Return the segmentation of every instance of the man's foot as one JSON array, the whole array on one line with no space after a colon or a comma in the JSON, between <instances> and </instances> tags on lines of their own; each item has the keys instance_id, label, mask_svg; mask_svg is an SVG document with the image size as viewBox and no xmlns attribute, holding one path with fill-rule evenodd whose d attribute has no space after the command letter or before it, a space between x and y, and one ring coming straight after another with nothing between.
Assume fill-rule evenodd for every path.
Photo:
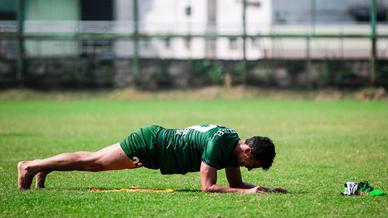
<instances>
[{"instance_id":1,"label":"man's foot","mask_svg":"<svg viewBox=\"0 0 388 218\"><path fill-rule=\"evenodd\" d=\"M44 184L45 182L46 177L49 172L43 171L38 173L37 173L35 177L35 187L38 189L45 188Z\"/></svg>"},{"instance_id":2,"label":"man's foot","mask_svg":"<svg viewBox=\"0 0 388 218\"><path fill-rule=\"evenodd\" d=\"M32 174L28 168L28 162L30 161L20 161L17 166L18 174L18 186L19 190L22 190L29 189L31 185L32 181L34 175Z\"/></svg>"}]
</instances>

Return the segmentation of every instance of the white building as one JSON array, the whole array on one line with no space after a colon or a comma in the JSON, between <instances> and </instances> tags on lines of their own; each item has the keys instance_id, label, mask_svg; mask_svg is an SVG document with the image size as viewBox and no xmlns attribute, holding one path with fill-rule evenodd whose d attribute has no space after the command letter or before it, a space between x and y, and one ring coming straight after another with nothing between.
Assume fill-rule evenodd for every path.
<instances>
[{"instance_id":1,"label":"white building","mask_svg":"<svg viewBox=\"0 0 388 218\"><path fill-rule=\"evenodd\" d=\"M248 35L279 33L293 33L304 34L308 33L351 34L370 34L370 27L367 22L357 22L352 10L357 8L368 12L369 0L247 0L246 22ZM201 35L206 33L239 35L243 33L243 0L138 0L139 8L139 32L146 34L194 34ZM28 34L32 32L65 33L83 32L92 33L122 33L130 35L133 31L133 0L113 0L108 4L113 5L110 10L103 6L99 7L103 14L109 10L109 19L96 21L89 17L98 17L101 11L96 11L89 5L94 1L74 0L60 0L54 2L47 0L29 0L26 6L26 19L25 30ZM264 58L307 58L306 48L311 48L310 57L315 58L369 58L371 44L369 39L314 39L310 41L303 39L290 39L248 38L246 43L247 49L247 59L254 60ZM142 57L157 58L188 59L212 58L237 60L243 58L243 43L241 38L219 38L214 41L207 40L197 37L192 38L174 38L145 40L140 42L140 53ZM123 40L98 44L85 42L41 41L27 41L26 49L29 56L47 56L76 55L85 53L111 50L110 54L119 57L129 57L133 55L133 43L129 40ZM378 53L380 58L388 58L388 39L379 39L378 44ZM378 0L378 7L387 17L388 0ZM388 34L388 24L378 23L378 33ZM89 18L84 18L87 12Z\"/></svg>"},{"instance_id":2,"label":"white building","mask_svg":"<svg viewBox=\"0 0 388 218\"><path fill-rule=\"evenodd\" d=\"M139 2L140 32L148 34L158 33L163 34L202 34L207 33L230 34L237 35L242 34L243 27L242 22L242 0L224 0L220 1L214 0L143 0ZM140 48L142 57L177 58L175 59L200 58L235 59L241 59L242 55L242 40L238 38L234 39L220 38L214 42L199 38L184 39L180 38L174 38L167 40L151 40L146 42L142 42ZM247 11L247 21L260 21L260 26L248 25L248 33L254 32L267 31L271 23L271 0L254 1L250 1L250 6ZM116 21L121 22L132 21L132 1L122 0L116 0ZM255 59L263 57L263 52L258 41L254 40L247 43L247 56L251 59ZM121 42L116 42L116 51L119 56L131 56L133 51L132 42ZM121 26L118 31L122 31Z\"/></svg>"},{"instance_id":3,"label":"white building","mask_svg":"<svg viewBox=\"0 0 388 218\"><path fill-rule=\"evenodd\" d=\"M351 10L355 8L369 7L369 1L363 0L300 0L296 1L284 0L247 0L247 34L290 33L329 33L333 34L360 33L366 34L370 32L370 27L368 23L358 23L351 14ZM140 32L147 33L202 34L207 33L230 34L237 35L243 33L242 9L243 5L242 0L143 0L139 2L140 26ZM287 58L306 58L306 47L312 48L310 54L312 58L331 58L335 57L358 58L368 58L370 51L370 39L315 39L308 42L304 39L249 39L247 41L247 59L258 59L266 57ZM200 38L184 39L174 39L166 40L154 40L142 42L140 48L142 57L175 58L179 59L194 58L241 59L243 55L241 38L232 39L220 38L212 43ZM132 21L132 1L122 0L116 0L116 21ZM116 51L119 56L132 56L132 44L128 42L117 42ZM379 40L378 50L380 57L388 57L387 40ZM388 0L378 0L379 9L388 7ZM381 33L388 33L387 25L380 24L377 30ZM315 8L315 12L311 9Z\"/></svg>"}]
</instances>

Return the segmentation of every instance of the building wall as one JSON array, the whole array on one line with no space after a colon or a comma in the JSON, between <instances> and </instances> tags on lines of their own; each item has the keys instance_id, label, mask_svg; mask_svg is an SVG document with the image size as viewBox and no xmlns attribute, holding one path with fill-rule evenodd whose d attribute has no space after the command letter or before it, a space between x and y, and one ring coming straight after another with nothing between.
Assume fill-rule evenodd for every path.
<instances>
[{"instance_id":1,"label":"building wall","mask_svg":"<svg viewBox=\"0 0 388 218\"><path fill-rule=\"evenodd\" d=\"M185 1L177 0L144 0L139 2L139 31L143 33L153 34L154 33L187 34L203 33L205 30L206 18L205 13L206 5L206 0L190 0ZM172 38L167 40L151 40L140 42L140 52L143 57L180 58L198 58L204 56L204 44L203 40L193 39L189 40ZM131 33L133 30L133 8L132 1L124 0L116 0L116 22L117 20L116 31L123 33ZM121 57L131 56L133 52L133 43L130 41L117 41L115 45L116 54ZM191 15L189 16L185 13L187 6L191 6Z\"/></svg>"},{"instance_id":2,"label":"building wall","mask_svg":"<svg viewBox=\"0 0 388 218\"><path fill-rule=\"evenodd\" d=\"M242 22L243 6L242 1L226 0L228 1L220 1L218 8L218 32L222 34L243 34L243 20ZM246 28L247 34L254 34L265 33L269 30L271 22L271 12L272 4L271 0L250 0L247 5L246 16ZM243 53L242 48L243 46L243 40L241 39L232 40L228 39L219 39L217 49L217 57L221 59L243 59ZM269 40L248 39L246 43L247 49L247 59L257 59L265 57L265 51Z\"/></svg>"},{"instance_id":3,"label":"building wall","mask_svg":"<svg viewBox=\"0 0 388 218\"><path fill-rule=\"evenodd\" d=\"M27 0L25 3L25 33L54 32L65 32L69 33L77 31L78 25L78 21L80 18L79 0ZM34 57L41 56L39 57L70 56L78 55L78 42L58 41L26 41L26 55L30 57Z\"/></svg>"},{"instance_id":4,"label":"building wall","mask_svg":"<svg viewBox=\"0 0 388 218\"><path fill-rule=\"evenodd\" d=\"M364 7L369 7L370 0L340 0L342 1L334 0L299 0L295 1L285 0L273 0L272 20L274 24L286 24L305 23L309 23L315 19L315 23L357 23L353 18L349 12L349 9L359 6ZM388 7L388 0L377 0L379 7ZM315 2L315 16L311 15L313 14L312 10L314 6L313 2Z\"/></svg>"},{"instance_id":5,"label":"building wall","mask_svg":"<svg viewBox=\"0 0 388 218\"><path fill-rule=\"evenodd\" d=\"M356 23L349 13L349 9L356 6L364 6L369 7L370 0L314 0L316 9L315 26L311 25L313 19L311 9L313 0L248 0L247 13L247 34L274 33L317 33L344 34L359 33L366 34L370 32L370 27L365 23ZM206 33L231 34L242 34L242 0L139 0L139 6L140 32L148 34L160 33L165 34L202 34ZM26 5L26 13L25 32L30 33L55 32L60 33L72 33L76 32L93 33L109 32L114 33L133 33L133 11L132 0L112 0L115 6L114 15L115 21L80 21L81 13L80 0L27 0ZM308 42L303 39L276 39L256 38L247 40L247 59L254 60L264 58L307 58L306 48L311 47L311 58L368 58L370 51L370 39L321 39ZM141 56L153 58L199 59L204 58L237 60L242 59L243 55L241 38L220 38L216 40L207 40L200 38L168 38L156 40L149 40L140 42L140 48ZM31 57L50 56L73 56L86 53L103 53L109 50L109 56L131 57L133 52L133 43L129 40L114 41L113 46L113 54L110 41L105 50L91 42L89 46L79 46L79 42L59 41L31 41L26 41L26 54ZM378 52L381 58L388 58L388 40L381 38L378 42ZM4 9L10 10L12 1L2 0L0 6L0 11ZM377 32L388 34L388 24L379 23ZM378 7L388 7L388 0L378 0ZM2 28L11 25L16 32L16 23L8 23L2 22ZM189 6L191 13L187 14Z\"/></svg>"},{"instance_id":6,"label":"building wall","mask_svg":"<svg viewBox=\"0 0 388 218\"><path fill-rule=\"evenodd\" d=\"M349 9L356 7L364 7L369 8L370 0L315 0L315 15L312 14L313 0L299 0L297 5L295 1L279 0L273 0L271 33L296 33L303 34L307 33L326 34L366 34L371 32L370 27L368 23L359 23L350 15ZM276 58L306 58L308 55L306 48L311 47L310 58L333 58L366 59L370 56L371 44L370 39L316 39L309 42L302 39L276 39L271 42L271 49L269 51L268 56ZM380 58L387 59L388 55L387 48L388 44L388 40L384 39L380 39L378 43L378 53ZM377 32L387 34L388 32L387 24L379 23ZM378 7L388 7L388 0L378 0Z\"/></svg>"},{"instance_id":7,"label":"building wall","mask_svg":"<svg viewBox=\"0 0 388 218\"><path fill-rule=\"evenodd\" d=\"M242 34L242 1L228 0L188 0L184 1L178 0L145 0L139 2L139 8L140 32L146 33L201 34L208 32L212 32L220 34ZM231 40L224 38L215 41L215 55L210 54L206 51L209 45L204 39L195 38L188 39L150 40L139 44L142 57L154 57L183 59L190 58L203 58L208 57L222 59L242 59L242 40ZM247 11L247 33L259 33L268 30L271 19L271 0L251 0L250 2L255 4L249 4ZM122 0L116 0L116 19L118 23L116 30L120 32L131 32L133 24L132 21L132 1ZM254 39L251 43L247 42L247 54L249 59L255 59L263 57L263 49L260 49L262 43ZM115 43L115 50L117 55L121 57L131 56L133 52L133 44L129 41L120 41ZM209 4L216 4L215 12L216 14L215 27L210 24L208 10ZM191 14L188 16L185 12L190 5L191 10ZM124 24L130 25L127 29L122 28Z\"/></svg>"},{"instance_id":8,"label":"building wall","mask_svg":"<svg viewBox=\"0 0 388 218\"><path fill-rule=\"evenodd\" d=\"M316 14L314 18L316 25L311 25L313 17L311 13L312 0L249 0L247 7L247 34L274 33L297 33L301 34L316 33L344 34L357 33L370 33L370 27L366 24L356 23L348 12L349 8L356 6L368 6L370 1L362 0L344 0L339 2L335 0L315 0ZM139 0L140 32L147 33L202 34L206 33L231 34L242 34L242 1L228 0ZM254 60L265 58L276 58L303 59L308 57L315 58L368 58L370 53L370 39L319 39L308 41L304 39L277 39L257 38L255 39L247 39L247 59ZM199 59L203 58L236 60L243 59L243 42L241 38L230 39L226 38L220 38L214 41L207 41L203 39L180 39L156 40L145 41L140 43L141 56L152 58L157 57L164 58L185 59L192 58ZM132 1L122 0L116 0L116 16L119 26L117 30L132 32ZM116 54L120 57L130 57L133 51L132 42L116 42L115 47ZM378 47L378 52L381 58L388 58L388 40L379 40ZM387 33L387 24L379 24L378 31L382 33ZM379 7L388 6L388 0L378 0ZM214 7L215 18L209 18L209 7ZM191 5L191 16L185 15L185 9ZM124 29L121 24L128 24ZM307 54L307 48L312 50Z\"/></svg>"},{"instance_id":9,"label":"building wall","mask_svg":"<svg viewBox=\"0 0 388 218\"><path fill-rule=\"evenodd\" d=\"M7 11L15 11L16 9L16 1L12 0L0 0L0 12Z\"/></svg>"}]
</instances>

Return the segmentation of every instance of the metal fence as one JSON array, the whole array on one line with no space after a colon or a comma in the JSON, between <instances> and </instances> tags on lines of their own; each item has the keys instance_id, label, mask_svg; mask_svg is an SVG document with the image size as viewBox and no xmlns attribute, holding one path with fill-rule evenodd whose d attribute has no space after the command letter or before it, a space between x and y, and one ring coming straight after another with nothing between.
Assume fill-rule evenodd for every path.
<instances>
[{"instance_id":1,"label":"metal fence","mask_svg":"<svg viewBox=\"0 0 388 218\"><path fill-rule=\"evenodd\" d=\"M16 80L22 83L26 78L26 61L32 57L43 59L62 57L77 58L102 56L106 59L118 59L122 58L130 60L130 71L137 81L140 76L140 61L145 58L196 60L208 59L212 60L219 59L237 62L243 78L247 75L248 62L260 60L303 60L308 72L312 71L313 60L334 59L350 59L365 60L369 61L368 78L371 85L376 83L376 61L388 59L388 29L385 23L378 23L380 5L378 0L370 0L368 6L369 22L355 25L346 23L320 23L317 19L317 0L303 1L309 3L307 11L309 19L298 22L285 23L277 12L272 12L267 25L255 20L250 19L250 11L269 2L273 5L277 2L253 0L229 1L201 0L206 8L202 15L197 15L198 23L193 17L193 5L195 1L149 1L127 0L105 1L70 0L71 4L62 5L65 1L50 2L42 0L16 0L16 20L2 20L0 24L0 50L1 58L16 61ZM167 7L174 7L174 3L184 7L183 15L176 16L185 20L173 20L169 23L158 22L156 17L153 23L145 19L145 11L152 15L153 7L167 3ZM222 9L222 5L233 3L241 6L232 17L237 17L238 22L230 25L218 21L222 16L229 17ZM34 15L43 11L49 16L44 20ZM129 6L124 14L120 7ZM76 13L73 9L81 9L81 13ZM94 7L98 13L91 12ZM56 9L50 8L55 3ZM188 52L181 52L184 48ZM201 20L201 16L207 17Z\"/></svg>"}]
</instances>

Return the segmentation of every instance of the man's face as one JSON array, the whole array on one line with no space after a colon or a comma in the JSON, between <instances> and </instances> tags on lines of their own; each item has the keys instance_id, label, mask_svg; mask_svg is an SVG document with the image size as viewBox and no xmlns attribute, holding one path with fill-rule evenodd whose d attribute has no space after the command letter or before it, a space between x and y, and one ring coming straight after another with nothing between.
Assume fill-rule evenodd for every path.
<instances>
[{"instance_id":1,"label":"man's face","mask_svg":"<svg viewBox=\"0 0 388 218\"><path fill-rule=\"evenodd\" d=\"M260 168L261 166L261 162L253 158L252 151L252 150L248 145L244 144L245 145L242 145L241 153L238 156L238 164L241 166L245 167L249 170L256 168Z\"/></svg>"}]
</instances>

